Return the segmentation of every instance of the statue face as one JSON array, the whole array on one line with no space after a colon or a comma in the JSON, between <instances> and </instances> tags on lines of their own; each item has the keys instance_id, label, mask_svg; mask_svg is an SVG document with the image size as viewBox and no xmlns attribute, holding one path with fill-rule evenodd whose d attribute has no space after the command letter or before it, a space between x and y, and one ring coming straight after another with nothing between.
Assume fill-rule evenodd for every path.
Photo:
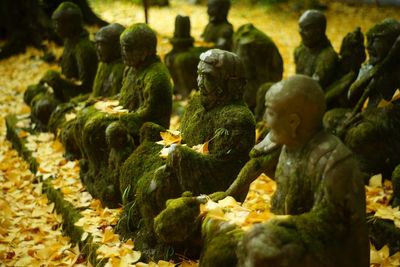
<instances>
[{"instance_id":1,"label":"statue face","mask_svg":"<svg viewBox=\"0 0 400 267\"><path fill-rule=\"evenodd\" d=\"M369 63L373 65L374 65L380 62L385 58L389 51L392 45L390 41L386 38L383 36L376 35L371 37L372 38L368 40L367 46L367 50L369 55Z\"/></svg>"},{"instance_id":2,"label":"statue face","mask_svg":"<svg viewBox=\"0 0 400 267\"><path fill-rule=\"evenodd\" d=\"M325 35L324 29L319 25L310 19L304 18L306 19L300 20L299 25L299 31L303 44L307 47L312 48L318 45L323 39Z\"/></svg>"},{"instance_id":3,"label":"statue face","mask_svg":"<svg viewBox=\"0 0 400 267\"><path fill-rule=\"evenodd\" d=\"M228 11L227 9L222 6L224 6L223 3L219 3L220 0L209 0L208 3L207 8L207 12L209 16L209 21L212 22L216 23L217 22L224 21L226 18Z\"/></svg>"},{"instance_id":4,"label":"statue face","mask_svg":"<svg viewBox=\"0 0 400 267\"><path fill-rule=\"evenodd\" d=\"M105 39L96 37L95 43L98 56L101 62L110 62L117 58L118 58L120 48L118 43L116 44Z\"/></svg>"},{"instance_id":5,"label":"statue face","mask_svg":"<svg viewBox=\"0 0 400 267\"><path fill-rule=\"evenodd\" d=\"M220 73L212 66L200 60L198 67L198 73L197 82L200 94L201 100L202 105L206 107L210 107L214 106L218 99L218 88L220 88L221 79L218 74Z\"/></svg>"},{"instance_id":6,"label":"statue face","mask_svg":"<svg viewBox=\"0 0 400 267\"><path fill-rule=\"evenodd\" d=\"M147 56L147 52L142 49L134 46L136 45L124 43L122 41L121 46L121 55L125 65L130 66L136 68L140 67L144 62Z\"/></svg>"},{"instance_id":7,"label":"statue face","mask_svg":"<svg viewBox=\"0 0 400 267\"><path fill-rule=\"evenodd\" d=\"M63 16L58 16L60 17L53 18L53 26L56 33L62 38L64 38L73 37L77 31L76 30L76 23Z\"/></svg>"},{"instance_id":8,"label":"statue face","mask_svg":"<svg viewBox=\"0 0 400 267\"><path fill-rule=\"evenodd\" d=\"M269 135L271 141L275 143L283 145L291 142L292 138L292 128L290 122L290 118L289 114L285 110L285 106L281 103L277 101L272 101L266 100L265 122L270 130Z\"/></svg>"}]
</instances>

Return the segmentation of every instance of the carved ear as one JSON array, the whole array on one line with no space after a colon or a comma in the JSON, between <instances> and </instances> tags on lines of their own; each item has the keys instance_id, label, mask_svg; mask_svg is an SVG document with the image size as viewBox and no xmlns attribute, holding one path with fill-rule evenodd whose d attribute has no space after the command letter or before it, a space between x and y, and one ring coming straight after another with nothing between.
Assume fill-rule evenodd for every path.
<instances>
[{"instance_id":1,"label":"carved ear","mask_svg":"<svg viewBox=\"0 0 400 267\"><path fill-rule=\"evenodd\" d=\"M294 139L296 137L297 131L298 128L301 122L301 118L300 117L297 113L293 113L289 115L289 123L291 130L291 135Z\"/></svg>"}]
</instances>

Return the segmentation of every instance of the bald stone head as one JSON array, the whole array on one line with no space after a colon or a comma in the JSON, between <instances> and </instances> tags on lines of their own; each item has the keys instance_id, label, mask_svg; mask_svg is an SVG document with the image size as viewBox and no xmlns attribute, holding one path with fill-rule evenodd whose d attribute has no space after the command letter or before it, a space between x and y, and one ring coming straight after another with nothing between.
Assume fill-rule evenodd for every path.
<instances>
[{"instance_id":1,"label":"bald stone head","mask_svg":"<svg viewBox=\"0 0 400 267\"><path fill-rule=\"evenodd\" d=\"M96 34L95 37L96 48L100 61L108 63L121 58L121 53L120 44L119 40L120 36L125 29L126 28L117 23L114 23L101 28Z\"/></svg>"},{"instance_id":2,"label":"bald stone head","mask_svg":"<svg viewBox=\"0 0 400 267\"><path fill-rule=\"evenodd\" d=\"M325 41L326 37L325 33L326 29L326 24L327 24L325 15L321 11L315 10L308 10L302 14L299 20L299 32L301 36L302 42L305 46L311 49L317 47L321 42Z\"/></svg>"},{"instance_id":3,"label":"bald stone head","mask_svg":"<svg viewBox=\"0 0 400 267\"><path fill-rule=\"evenodd\" d=\"M270 129L270 138L273 142L295 148L302 145L306 142L317 132L321 130L322 126L322 118L326 108L324 94L320 86L316 81L309 77L304 75L294 75L287 79L273 85L266 94L265 99L266 110L265 115L265 119L267 124Z\"/></svg>"},{"instance_id":4,"label":"bald stone head","mask_svg":"<svg viewBox=\"0 0 400 267\"><path fill-rule=\"evenodd\" d=\"M75 4L71 2L62 2L53 13L52 17L54 28L57 34L62 38L72 38L76 36L79 36L83 29L83 18L82 13L79 7Z\"/></svg>"},{"instance_id":5,"label":"bald stone head","mask_svg":"<svg viewBox=\"0 0 400 267\"><path fill-rule=\"evenodd\" d=\"M231 3L230 0L208 0L207 12L209 16L209 22L214 23L219 23L227 21L227 18Z\"/></svg>"},{"instance_id":6,"label":"bald stone head","mask_svg":"<svg viewBox=\"0 0 400 267\"><path fill-rule=\"evenodd\" d=\"M124 31L120 37L121 51L123 60L125 64L132 67L137 68L144 64L147 58L154 57L156 54L157 38L155 33L147 24L141 23L137 23L128 28Z\"/></svg>"}]
</instances>

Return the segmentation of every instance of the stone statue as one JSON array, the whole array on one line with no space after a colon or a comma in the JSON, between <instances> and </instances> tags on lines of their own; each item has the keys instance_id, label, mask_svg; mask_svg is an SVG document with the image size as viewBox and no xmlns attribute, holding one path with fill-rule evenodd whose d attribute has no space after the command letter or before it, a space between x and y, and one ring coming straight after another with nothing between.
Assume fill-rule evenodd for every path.
<instances>
[{"instance_id":1,"label":"stone statue","mask_svg":"<svg viewBox=\"0 0 400 267\"><path fill-rule=\"evenodd\" d=\"M335 108L344 108L351 107L347 97L347 93L350 86L355 80L359 71L361 64L365 61L366 57L364 42L364 37L359 26L354 31L349 33L343 38L339 54L339 61L337 70L335 76L335 80L326 90L325 96L328 109Z\"/></svg>"},{"instance_id":2,"label":"stone statue","mask_svg":"<svg viewBox=\"0 0 400 267\"><path fill-rule=\"evenodd\" d=\"M398 74L400 66L395 57L399 55L400 48L399 50L400 41L396 41L400 34L400 23L394 19L386 19L371 28L367 33L367 48L369 56L369 60L367 64L363 65L359 72L359 76L356 83L350 88L349 97L350 101L355 102L360 99L362 94L367 91L362 99L363 103L367 96L369 99L367 107L377 107L379 103L382 99L389 101L400 84L400 78Z\"/></svg>"},{"instance_id":3,"label":"stone statue","mask_svg":"<svg viewBox=\"0 0 400 267\"><path fill-rule=\"evenodd\" d=\"M309 10L302 14L299 20L299 30L302 42L295 50L294 56L296 67L296 74L303 74L311 77L320 83L320 84L324 90L333 80L337 65L338 57L325 33L326 27L326 17L321 11L313 10Z\"/></svg>"},{"instance_id":4,"label":"stone statue","mask_svg":"<svg viewBox=\"0 0 400 267\"><path fill-rule=\"evenodd\" d=\"M207 12L209 16L209 22L204 30L202 34L202 38L207 42L211 42L215 43L216 48L218 48L230 51L232 47L233 25L229 23L227 18L230 7L230 0L208 0Z\"/></svg>"},{"instance_id":5,"label":"stone statue","mask_svg":"<svg viewBox=\"0 0 400 267\"><path fill-rule=\"evenodd\" d=\"M62 77L59 72L50 71L42 78L41 82L46 83L54 90L54 94L56 98L64 102L78 95L91 92L95 75L97 68L97 56L93 44L89 41L87 32L82 25L82 14L78 6L70 2L63 2L53 13L52 18L56 33L64 40L64 51L61 60L61 71Z\"/></svg>"},{"instance_id":6,"label":"stone statue","mask_svg":"<svg viewBox=\"0 0 400 267\"><path fill-rule=\"evenodd\" d=\"M52 113L59 103L66 102L77 96L91 92L97 67L97 58L95 49L88 37L88 32L82 27L82 15L79 7L70 2L63 2L54 12L52 17L55 30L64 42L64 49L61 60L61 73L51 70L47 72L37 85L31 86L25 91L24 99L28 105L32 106L32 121L37 123L39 129L47 130L47 124Z\"/></svg>"},{"instance_id":7,"label":"stone statue","mask_svg":"<svg viewBox=\"0 0 400 267\"><path fill-rule=\"evenodd\" d=\"M369 62L361 68L357 79L351 86L348 92L351 102L356 103L351 110L332 110L324 116L324 127L340 136L357 157L362 171L369 175L380 173L385 177L390 177L394 169L400 162L400 145L397 130L400 126L400 108L396 101L389 103L384 101L390 101L395 91L400 85L398 74L400 66L397 61L399 55L400 35L400 23L393 19L386 19L372 27L367 34ZM369 98L366 109L361 112L361 108Z\"/></svg>"},{"instance_id":8,"label":"stone statue","mask_svg":"<svg viewBox=\"0 0 400 267\"><path fill-rule=\"evenodd\" d=\"M108 171L105 177L106 182L108 185L103 192L100 193L100 196L103 202L105 202L107 206L112 207L118 207L121 202L121 196L119 184L119 180L120 168L124 162L129 156L135 148L134 143L127 130L120 122L116 121L108 125L105 132L107 144L110 150L108 166Z\"/></svg>"},{"instance_id":9,"label":"stone statue","mask_svg":"<svg viewBox=\"0 0 400 267\"><path fill-rule=\"evenodd\" d=\"M283 67L283 61L278 49L272 39L251 24L250 23L241 26L234 35L233 40L233 52L237 54L241 59L243 61L247 82L245 89L244 98L245 101L251 110L254 110L256 106L256 96L260 85L269 82L276 82L282 79Z\"/></svg>"},{"instance_id":10,"label":"stone statue","mask_svg":"<svg viewBox=\"0 0 400 267\"><path fill-rule=\"evenodd\" d=\"M186 98L190 95L191 91L197 88L197 66L199 62L199 57L201 53L205 51L206 48L198 47L193 46L194 39L190 34L190 18L187 16L182 16L178 15L175 20L175 27L174 36L169 40L173 47L171 51L165 55L165 63L168 68L174 82L174 94L178 95L183 98Z\"/></svg>"},{"instance_id":11,"label":"stone statue","mask_svg":"<svg viewBox=\"0 0 400 267\"><path fill-rule=\"evenodd\" d=\"M123 79L122 85L118 99L121 106L130 112L126 113L112 114L101 112L92 107L83 110L77 117L75 133L81 134L77 142L83 152L83 165L87 166L86 172L81 171L81 177L90 192L97 197L106 194L102 191L107 188L106 179L98 178L107 171L110 150L106 144L106 130L111 122L118 121L127 131L137 145L139 141L139 131L144 122L152 122L167 128L169 123L172 107L172 90L168 70L161 62L156 53L156 46L157 42L156 35L150 27L143 23L137 23L125 30L120 37L123 62L128 66Z\"/></svg>"},{"instance_id":12,"label":"stone statue","mask_svg":"<svg viewBox=\"0 0 400 267\"><path fill-rule=\"evenodd\" d=\"M365 217L365 192L357 163L352 154L337 137L327 133L322 129L322 119L325 109L325 103L323 91L316 81L304 75L295 75L271 87L266 96L266 121L270 128L268 148L274 144L283 145L275 175L277 187L272 199L271 210L278 216L264 223L254 225L250 230L242 233L243 238L232 238L233 241L240 240L237 249L238 262L236 266L350 266L369 266L369 245ZM209 256L203 254L199 265L214 266ZM240 183L236 183L236 189L231 192L238 192L241 188ZM214 250L213 255L222 255Z\"/></svg>"},{"instance_id":13,"label":"stone statue","mask_svg":"<svg viewBox=\"0 0 400 267\"><path fill-rule=\"evenodd\" d=\"M173 145L166 159L160 158L159 154L162 146L154 143L155 135L142 143L125 162L122 168L120 177L121 191L127 195L122 220L120 231L135 238L135 243L141 250L146 248L146 243L150 247L157 247L160 242L159 238L154 235L153 220L165 207L166 200L178 197L185 191L191 191L194 195L205 194L226 189L248 159L248 154L254 143L255 122L251 112L246 106L242 99L245 82L242 62L235 54L217 49L213 49L201 54L198 69L198 82L199 92L195 94L189 102L182 120L180 129L183 145ZM170 236L161 240L172 240L168 245L172 245L176 250L194 245L181 240L177 243L173 243L174 237ZM202 153L190 148L200 144L208 144L208 149ZM151 255L156 258L161 256L160 251L152 251L158 255ZM167 244L161 244L164 249ZM143 253L152 253L150 250ZM142 133L146 130L144 125Z\"/></svg>"},{"instance_id":14,"label":"stone statue","mask_svg":"<svg viewBox=\"0 0 400 267\"><path fill-rule=\"evenodd\" d=\"M125 29L121 24L113 23L100 29L95 36L95 41L98 57L100 61L95 78L91 97L109 97L118 94L121 88L124 69L125 67L121 58L121 51L119 41L120 36Z\"/></svg>"},{"instance_id":15,"label":"stone statue","mask_svg":"<svg viewBox=\"0 0 400 267\"><path fill-rule=\"evenodd\" d=\"M78 159L82 157L81 152L77 144L73 133L77 120L75 119L66 122L66 114L71 113L77 113L76 108L83 105L88 106L98 98L105 97L110 97L118 94L122 84L123 75L125 66L122 61L119 42L119 38L125 27L115 23L101 28L95 35L97 53L100 61L95 78L92 92L88 100L84 103L79 101L80 99L74 99L67 103L60 104L51 114L48 124L48 129L55 133L61 128L60 138L65 148L65 157L69 159Z\"/></svg>"}]
</instances>

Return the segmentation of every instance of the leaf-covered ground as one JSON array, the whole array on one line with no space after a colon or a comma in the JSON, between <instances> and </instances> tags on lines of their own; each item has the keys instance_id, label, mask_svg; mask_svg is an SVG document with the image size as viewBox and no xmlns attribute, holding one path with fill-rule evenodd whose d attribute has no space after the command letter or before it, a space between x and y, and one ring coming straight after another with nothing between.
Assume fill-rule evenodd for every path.
<instances>
[{"instance_id":1,"label":"leaf-covered ground","mask_svg":"<svg viewBox=\"0 0 400 267\"><path fill-rule=\"evenodd\" d=\"M0 262L6 266L90 266L77 247L71 245L67 237L62 236L60 216L53 212L53 206L41 192L42 185L28 169L27 165L5 139L5 115L14 113L23 118L29 114L29 108L23 104L22 95L28 85L37 82L48 69L57 69L57 65L50 65L41 61L42 52L34 49L28 49L26 53L0 61L0 188ZM101 245L98 253L101 257L110 256L108 266L124 266L137 261L140 252L132 250L133 245L130 241L122 243L110 228L114 224L119 211L104 209L83 190L78 178L79 167L76 162L68 162L61 157L63 149L60 144L52 135L46 134L31 136L27 133L21 133L40 162L38 172L45 177L54 176L53 184L54 188L60 188L66 200L78 207L85 208L82 218L76 223L96 238ZM300 14L292 11L286 6L274 7L233 5L230 15L230 20L236 28L249 21L273 38L279 48L285 63L285 77L295 72L291 53L300 40L297 31L297 21ZM391 8L378 8L371 6L351 7L334 3L327 12L328 24L328 35L337 51L344 35L359 25L364 32L375 23L386 17L400 18L399 10ZM274 183L262 176L253 186L246 202L241 206L230 198L219 204L209 203L207 208L212 209L216 216L226 217L245 227L254 222L269 218L267 207L270 195L273 191ZM198 39L207 20L206 7L189 5L182 0L171 0L171 8L161 8L151 7L150 12L150 24L159 34L159 53L163 55L171 48L167 40L173 33L174 18L178 14L191 16L192 35ZM142 22L144 17L141 7L133 5L130 1L109 1L91 0L92 7L102 17L111 22L118 22L126 26L136 22ZM394 220L396 225L400 225L400 213L398 209L392 209L387 205L392 192L390 183L381 184L379 176L373 178L370 186L366 186L368 211L376 211L377 216ZM400 266L400 254L389 257L387 246L378 251L371 247L371 266ZM173 264L163 261L156 263L136 263L136 266L173 266ZM180 266L195 266L193 262L183 262ZM58 56L62 50L50 44ZM220 211L220 206L224 206L224 212ZM97 29L91 28L92 33Z\"/></svg>"}]
</instances>

